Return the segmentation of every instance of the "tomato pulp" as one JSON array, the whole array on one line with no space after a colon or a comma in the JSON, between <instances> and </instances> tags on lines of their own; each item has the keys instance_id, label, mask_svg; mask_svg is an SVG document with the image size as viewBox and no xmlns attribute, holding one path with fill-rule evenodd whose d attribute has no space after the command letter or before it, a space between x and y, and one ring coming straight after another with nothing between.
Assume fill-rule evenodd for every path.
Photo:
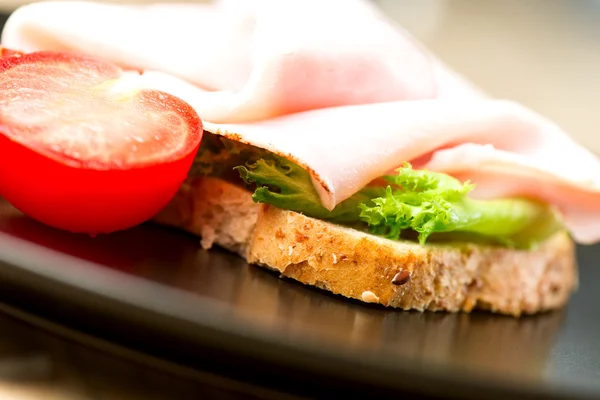
<instances>
[{"instance_id":1,"label":"tomato pulp","mask_svg":"<svg viewBox=\"0 0 600 400\"><path fill-rule=\"evenodd\" d=\"M111 232L128 228L152 218L171 200L185 179L200 144L203 130L200 118L187 103L167 93L139 88L136 84L139 72L125 72L112 63L79 54L47 52L38 52L0 58L0 195L25 214L45 224L69 231L94 234Z\"/></svg>"}]
</instances>

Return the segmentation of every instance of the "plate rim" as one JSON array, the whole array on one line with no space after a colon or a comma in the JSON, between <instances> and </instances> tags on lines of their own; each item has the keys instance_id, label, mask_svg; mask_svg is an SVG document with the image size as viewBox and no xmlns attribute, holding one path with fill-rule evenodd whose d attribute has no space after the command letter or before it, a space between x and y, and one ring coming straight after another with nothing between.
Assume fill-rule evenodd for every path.
<instances>
[{"instance_id":1,"label":"plate rim","mask_svg":"<svg viewBox=\"0 0 600 400\"><path fill-rule=\"evenodd\" d=\"M282 368L291 366L327 377L337 375L338 379L369 385L376 383L380 389L389 391L404 390L427 395L442 395L457 394L476 397L483 395L504 398L508 396L547 399L597 398L600 393L575 385L548 382L543 385L529 382L494 378L485 374L476 374L471 371L451 371L443 366L427 365L377 354L376 359L365 354L359 361L358 353L343 354L333 348L324 349L309 341L300 342L234 321L229 321L221 313L228 308L212 300L147 280L85 260L0 232L0 284L11 286L8 294L0 289L0 298L12 306L37 314L50 312L46 306L61 297L69 297L68 290L58 290L61 286L77 293L97 307L83 306L94 318L119 319L101 311L100 303L109 304L113 302L132 312L145 314L158 321L169 321L187 326L213 341L212 345L233 349L241 355ZM191 296L195 305L204 304L188 314L181 308ZM348 364L357 368L361 373L340 374ZM147 297L143 296L150 291L159 299L149 306ZM60 320L65 318L54 310L52 314ZM107 332L96 332L94 336L105 337ZM168 306L177 300L177 308ZM285 362L276 354L285 354ZM214 342L217 334L221 341ZM59 259L63 264L53 263ZM120 341L112 336L111 341ZM321 371L313 370L316 365ZM129 290L133 284L136 290ZM181 363L179 359L169 360ZM391 379L400 376L405 379Z\"/></svg>"}]
</instances>

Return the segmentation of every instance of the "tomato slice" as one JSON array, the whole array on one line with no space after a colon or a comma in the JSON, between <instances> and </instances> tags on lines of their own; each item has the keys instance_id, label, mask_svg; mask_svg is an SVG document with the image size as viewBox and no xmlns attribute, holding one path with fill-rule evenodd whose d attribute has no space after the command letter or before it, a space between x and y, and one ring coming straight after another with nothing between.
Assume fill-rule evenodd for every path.
<instances>
[{"instance_id":1,"label":"tomato slice","mask_svg":"<svg viewBox=\"0 0 600 400\"><path fill-rule=\"evenodd\" d=\"M175 194L185 179L201 141L203 129L201 120L188 103L166 93L139 88L140 72L126 72L114 64L81 54L50 52L37 52L0 57L0 195L27 215L43 223L65 230L95 234L125 229L148 220L162 209Z\"/></svg>"},{"instance_id":2,"label":"tomato slice","mask_svg":"<svg viewBox=\"0 0 600 400\"><path fill-rule=\"evenodd\" d=\"M9 49L2 46L0 46L0 59L2 58L15 56L19 56L23 55L23 53L19 51Z\"/></svg>"}]
</instances>

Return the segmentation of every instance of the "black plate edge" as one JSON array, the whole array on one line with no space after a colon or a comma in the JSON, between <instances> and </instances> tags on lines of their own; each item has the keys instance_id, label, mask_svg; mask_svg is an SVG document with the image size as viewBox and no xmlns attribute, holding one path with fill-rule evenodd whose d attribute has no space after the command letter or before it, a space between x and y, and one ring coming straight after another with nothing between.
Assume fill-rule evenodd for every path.
<instances>
[{"instance_id":1,"label":"black plate edge","mask_svg":"<svg viewBox=\"0 0 600 400\"><path fill-rule=\"evenodd\" d=\"M0 234L0 279L4 301L10 305L49 320L73 327L85 334L99 337L126 347L196 369L213 372L239 381L283 391L290 388L297 394L311 396L322 394L327 390L334 390L336 395L366 393L370 395L393 396L405 391L447 397L549 399L596 399L595 394L577 386L553 385L541 387L508 381L490 380L483 376L428 367L426 373L420 367L398 360L389 360L385 363L376 363L367 357L361 360L362 368L347 369L348 365L357 364L354 357L307 345L300 350L293 343L226 320L219 313L219 307L207 301L202 310L194 309L195 319L169 311L169 302L174 300L172 290L137 280L125 274L114 271L102 271L101 267L72 257L68 268L52 269L52 260L59 256L63 262L69 258L48 249L43 249L21 240ZM119 293L132 293L124 298L108 293L101 294L100 287L90 272L95 268L103 277L104 283L109 279L117 286L135 285L138 289ZM167 301L157 301L153 310L145 308L134 296L148 292L143 287L155 294L160 292ZM76 274L81 264L87 264L85 274ZM126 331L120 328L125 321L130 328ZM65 297L76 300L69 303Z\"/></svg>"},{"instance_id":2,"label":"black plate edge","mask_svg":"<svg viewBox=\"0 0 600 400\"><path fill-rule=\"evenodd\" d=\"M258 398L284 400L301 400L305 398L285 393L273 391L269 389L250 385L208 372L189 368L169 361L165 359L156 358L149 354L136 351L130 348L126 348L114 342L109 342L98 337L89 335L52 321L47 320L0 302L0 312L20 322L44 331L49 334L57 337L86 347L104 354L108 354L133 363L147 366L175 376L241 394L249 394Z\"/></svg>"}]
</instances>

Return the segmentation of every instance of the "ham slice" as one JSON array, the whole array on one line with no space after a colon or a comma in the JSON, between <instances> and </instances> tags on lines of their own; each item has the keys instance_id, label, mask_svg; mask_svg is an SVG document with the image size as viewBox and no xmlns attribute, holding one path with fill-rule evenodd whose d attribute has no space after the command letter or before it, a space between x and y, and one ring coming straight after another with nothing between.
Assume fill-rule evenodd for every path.
<instances>
[{"instance_id":1,"label":"ham slice","mask_svg":"<svg viewBox=\"0 0 600 400\"><path fill-rule=\"evenodd\" d=\"M420 49L417 43L383 20L376 9L366 2L350 0L276 0L272 1L226 1L208 5L162 4L147 6L122 6L109 4L78 2L44 2L21 8L8 21L2 37L3 45L27 51L41 49L85 51L127 66L165 72L206 90L196 94L198 111L204 120L223 123L244 122L323 107L436 97L442 92L458 90L469 95L474 89L452 84L461 78L452 76L447 86L440 87L435 78L437 74L451 74L438 63L433 63L430 55Z\"/></svg>"},{"instance_id":2,"label":"ham slice","mask_svg":"<svg viewBox=\"0 0 600 400\"><path fill-rule=\"evenodd\" d=\"M550 121L515 103L487 98L432 56L403 31L385 19L367 2L351 0L228 1L205 5L185 5L163 4L140 7L81 2L45 2L23 7L10 18L2 37L2 45L20 50L76 50L91 53L125 65L145 70L144 74L131 73L132 86L158 89L177 95L192 105L204 121L206 130L273 151L296 161L310 172L324 206L330 209L381 175L392 171L405 161L412 161L415 166L448 173L477 183L474 195L481 198L525 196L556 204L575 239L583 244L600 241L600 161Z\"/></svg>"}]
</instances>

